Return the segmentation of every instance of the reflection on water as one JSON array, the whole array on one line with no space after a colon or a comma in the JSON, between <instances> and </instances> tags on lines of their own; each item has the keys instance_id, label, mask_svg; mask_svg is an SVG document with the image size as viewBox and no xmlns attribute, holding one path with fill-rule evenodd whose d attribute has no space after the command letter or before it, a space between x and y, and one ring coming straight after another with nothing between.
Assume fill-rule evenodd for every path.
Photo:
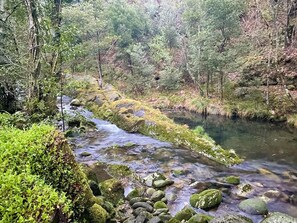
<instances>
[{"instance_id":1,"label":"reflection on water","mask_svg":"<svg viewBox=\"0 0 297 223\"><path fill-rule=\"evenodd\" d=\"M206 132L220 145L225 148L232 148L240 155L244 157L248 160L265 160L290 165L297 165L297 129L289 128L283 125L271 123L263 122L249 121L241 119L236 119L234 120L219 116L209 116L205 119L201 115L187 112L166 112L169 117L173 118L175 122L189 125L190 128L194 128L199 125L203 126Z\"/></svg>"}]
</instances>

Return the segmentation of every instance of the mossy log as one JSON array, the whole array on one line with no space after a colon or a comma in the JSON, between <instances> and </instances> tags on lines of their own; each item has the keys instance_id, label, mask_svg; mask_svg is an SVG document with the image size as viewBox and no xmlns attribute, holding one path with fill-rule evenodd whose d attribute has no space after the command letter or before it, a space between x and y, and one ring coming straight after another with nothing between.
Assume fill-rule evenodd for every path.
<instances>
[{"instance_id":1,"label":"mossy log","mask_svg":"<svg viewBox=\"0 0 297 223\"><path fill-rule=\"evenodd\" d=\"M102 119L107 120L115 124L121 128L129 132L136 132L164 141L171 142L174 146L186 148L193 150L209 158L210 159L227 166L238 164L243 161L232 151L225 150L220 146L215 144L214 141L202 136L196 134L185 125L178 125L159 111L159 110L151 108L138 101L124 98L122 95L115 100L110 100L109 98L110 90L98 89L94 86L80 91L79 98L96 116ZM100 106L93 102L95 98L101 98L104 103ZM114 89L111 93L114 94Z\"/></svg>"}]
</instances>

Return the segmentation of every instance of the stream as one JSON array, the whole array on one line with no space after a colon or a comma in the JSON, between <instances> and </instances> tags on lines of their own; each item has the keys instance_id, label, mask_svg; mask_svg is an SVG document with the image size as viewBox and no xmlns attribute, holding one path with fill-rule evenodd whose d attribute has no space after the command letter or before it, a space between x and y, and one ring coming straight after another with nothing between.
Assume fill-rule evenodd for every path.
<instances>
[{"instance_id":1,"label":"stream","mask_svg":"<svg viewBox=\"0 0 297 223\"><path fill-rule=\"evenodd\" d=\"M262 216L245 214L237 206L244 197L261 197L267 202L269 212L279 211L297 218L297 131L288 129L284 127L268 123L252 122L241 120L222 119L217 116L204 119L197 114L166 111L165 113L179 123L188 124L190 128L194 128L198 125L203 125L207 133L212 137L224 148L233 149L246 160L242 164L227 168L211 161L192 151L186 149L173 147L170 143L164 142L138 134L129 133L106 121L94 118L92 113L80 107L75 109L69 105L71 98L63 97L65 111L69 114L79 113L96 124L96 130L70 139L75 146L74 152L78 162L91 164L98 161L113 164L125 164L142 178L151 173L159 172L174 181L174 184L166 189L166 196L175 198L169 199L168 206L172 215L188 204L190 195L204 188L217 188L223 190L223 201L218 208L206 212L196 208L197 212L218 216L230 213L245 215L255 222L261 222ZM252 190L248 193L243 195L239 187L223 184L221 178L235 174L240 177L241 185L252 185ZM128 182L126 186L126 194L131 189L132 185ZM89 152L91 156L81 156L85 152Z\"/></svg>"}]
</instances>

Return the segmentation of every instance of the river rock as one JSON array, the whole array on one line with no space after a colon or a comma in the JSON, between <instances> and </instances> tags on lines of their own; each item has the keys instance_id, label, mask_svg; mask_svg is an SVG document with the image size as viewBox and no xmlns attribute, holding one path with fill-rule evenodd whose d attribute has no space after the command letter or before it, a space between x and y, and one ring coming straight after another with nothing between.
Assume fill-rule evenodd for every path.
<instances>
[{"instance_id":1,"label":"river rock","mask_svg":"<svg viewBox=\"0 0 297 223\"><path fill-rule=\"evenodd\" d=\"M164 196L165 198L165 194L164 191L159 190L155 192L154 192L151 197L151 199L153 202L160 201Z\"/></svg>"},{"instance_id":2,"label":"river rock","mask_svg":"<svg viewBox=\"0 0 297 223\"><path fill-rule=\"evenodd\" d=\"M99 186L101 192L104 197L105 197L107 201L109 201L115 205L122 199L124 199L124 189L120 181L115 179L111 179L103 181Z\"/></svg>"},{"instance_id":3,"label":"river rock","mask_svg":"<svg viewBox=\"0 0 297 223\"><path fill-rule=\"evenodd\" d=\"M263 215L268 213L268 211L267 206L265 202L259 198L252 198L245 200L241 202L240 201L239 207L241 210L249 214L258 215Z\"/></svg>"},{"instance_id":4,"label":"river rock","mask_svg":"<svg viewBox=\"0 0 297 223\"><path fill-rule=\"evenodd\" d=\"M126 197L126 199L130 201L130 200L134 198L139 197L143 194L142 193L139 189L135 188L137 189L133 189Z\"/></svg>"},{"instance_id":5,"label":"river rock","mask_svg":"<svg viewBox=\"0 0 297 223\"><path fill-rule=\"evenodd\" d=\"M86 152L83 152L79 155L82 157L87 157L93 155L91 153L84 151Z\"/></svg>"},{"instance_id":6,"label":"river rock","mask_svg":"<svg viewBox=\"0 0 297 223\"><path fill-rule=\"evenodd\" d=\"M175 181L167 180L155 180L157 181L153 181L153 186L156 188L162 188L173 184L174 182Z\"/></svg>"},{"instance_id":7,"label":"river rock","mask_svg":"<svg viewBox=\"0 0 297 223\"><path fill-rule=\"evenodd\" d=\"M275 213L268 214L270 215L262 221L260 222L263 223L297 223L297 218L292 217L286 214L277 212L273 212Z\"/></svg>"},{"instance_id":8,"label":"river rock","mask_svg":"<svg viewBox=\"0 0 297 223\"><path fill-rule=\"evenodd\" d=\"M163 221L157 216L154 217L147 222L149 223L160 223Z\"/></svg>"},{"instance_id":9,"label":"river rock","mask_svg":"<svg viewBox=\"0 0 297 223\"><path fill-rule=\"evenodd\" d=\"M229 176L225 178L224 177L224 182L231 184L236 185L240 184L240 178L237 176Z\"/></svg>"},{"instance_id":10,"label":"river rock","mask_svg":"<svg viewBox=\"0 0 297 223\"><path fill-rule=\"evenodd\" d=\"M130 205L134 205L132 204L139 202L144 202L148 200L147 198L141 197L134 197L136 198L132 198L129 202Z\"/></svg>"},{"instance_id":11,"label":"river rock","mask_svg":"<svg viewBox=\"0 0 297 223\"><path fill-rule=\"evenodd\" d=\"M136 216L140 215L140 213L143 213L141 212L146 211L146 209L142 207L140 207L136 208L134 211L133 209L133 214Z\"/></svg>"},{"instance_id":12,"label":"river rock","mask_svg":"<svg viewBox=\"0 0 297 223\"><path fill-rule=\"evenodd\" d=\"M191 207L187 206L185 206L181 211L177 212L175 216L174 215L174 219L176 219L180 221L184 221L182 220L188 221L191 217L195 215L196 213Z\"/></svg>"},{"instance_id":13,"label":"river rock","mask_svg":"<svg viewBox=\"0 0 297 223\"><path fill-rule=\"evenodd\" d=\"M153 207L149 204L145 202L138 202L134 204L133 203L132 208L134 208L135 209L141 207L145 208L148 212L153 212Z\"/></svg>"},{"instance_id":14,"label":"river rock","mask_svg":"<svg viewBox=\"0 0 297 223\"><path fill-rule=\"evenodd\" d=\"M238 215L228 214L224 216L217 217L211 220L209 223L252 223L254 222L250 219L244 216Z\"/></svg>"},{"instance_id":15,"label":"river rock","mask_svg":"<svg viewBox=\"0 0 297 223\"><path fill-rule=\"evenodd\" d=\"M188 223L207 223L213 219L213 217L207 215L201 214L195 214L195 215L191 217L188 221Z\"/></svg>"},{"instance_id":16,"label":"river rock","mask_svg":"<svg viewBox=\"0 0 297 223\"><path fill-rule=\"evenodd\" d=\"M156 209L153 214L153 215L157 216L155 215L160 215L162 213L168 213L169 211L169 209L167 208L158 208L160 209Z\"/></svg>"},{"instance_id":17,"label":"river rock","mask_svg":"<svg viewBox=\"0 0 297 223\"><path fill-rule=\"evenodd\" d=\"M136 223L136 221L134 220L136 220L134 216L132 217L131 217L125 220L123 223Z\"/></svg>"},{"instance_id":18,"label":"river rock","mask_svg":"<svg viewBox=\"0 0 297 223\"><path fill-rule=\"evenodd\" d=\"M156 209L159 209L168 208L166 204L162 201L157 201L154 205L155 210Z\"/></svg>"},{"instance_id":19,"label":"river rock","mask_svg":"<svg viewBox=\"0 0 297 223\"><path fill-rule=\"evenodd\" d=\"M170 214L166 213L161 213L159 216L162 221L164 222L168 222L172 217Z\"/></svg>"},{"instance_id":20,"label":"river rock","mask_svg":"<svg viewBox=\"0 0 297 223\"><path fill-rule=\"evenodd\" d=\"M152 196L153 193L157 191L153 188L148 188L146 192L148 196Z\"/></svg>"},{"instance_id":21,"label":"river rock","mask_svg":"<svg viewBox=\"0 0 297 223\"><path fill-rule=\"evenodd\" d=\"M144 182L148 187L152 187L154 182L155 181L162 180L166 180L166 177L159 173L155 173L151 174L144 178Z\"/></svg>"},{"instance_id":22,"label":"river rock","mask_svg":"<svg viewBox=\"0 0 297 223\"><path fill-rule=\"evenodd\" d=\"M81 101L78 99L73 99L70 103L71 107L72 106L78 107L82 105Z\"/></svg>"},{"instance_id":23,"label":"river rock","mask_svg":"<svg viewBox=\"0 0 297 223\"><path fill-rule=\"evenodd\" d=\"M238 185L234 192L234 193L236 196L246 198L254 192L253 186L250 184L241 184L239 185Z\"/></svg>"},{"instance_id":24,"label":"river rock","mask_svg":"<svg viewBox=\"0 0 297 223\"><path fill-rule=\"evenodd\" d=\"M194 208L208 209L216 206L220 204L222 200L222 194L220 190L214 189L209 189L202 192L198 194L193 194L190 198L190 202L191 206L196 207Z\"/></svg>"},{"instance_id":25,"label":"river rock","mask_svg":"<svg viewBox=\"0 0 297 223\"><path fill-rule=\"evenodd\" d=\"M140 213L136 218L135 222L138 223L143 223L147 221L148 219L147 213L148 212L144 211Z\"/></svg>"}]
</instances>

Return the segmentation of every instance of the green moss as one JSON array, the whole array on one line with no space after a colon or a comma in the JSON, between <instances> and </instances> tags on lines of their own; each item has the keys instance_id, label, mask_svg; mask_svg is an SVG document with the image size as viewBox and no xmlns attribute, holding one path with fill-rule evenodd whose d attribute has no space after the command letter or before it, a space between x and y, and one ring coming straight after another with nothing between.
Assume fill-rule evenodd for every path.
<instances>
[{"instance_id":1,"label":"green moss","mask_svg":"<svg viewBox=\"0 0 297 223\"><path fill-rule=\"evenodd\" d=\"M95 204L89 209L89 211L90 223L105 223L107 219L108 215L108 214L105 209L100 206L101 205Z\"/></svg>"},{"instance_id":2,"label":"green moss","mask_svg":"<svg viewBox=\"0 0 297 223\"><path fill-rule=\"evenodd\" d=\"M176 219L180 221L186 220L185 221L189 220L192 216L196 214L196 213L193 209L189 207L186 207L181 210L182 211L177 212L175 216L173 217Z\"/></svg>"},{"instance_id":3,"label":"green moss","mask_svg":"<svg viewBox=\"0 0 297 223\"><path fill-rule=\"evenodd\" d=\"M117 205L118 204L120 200L124 199L124 189L120 181L115 179L114 179L105 180L105 181L99 184L102 195L107 199L105 200L109 201L115 205Z\"/></svg>"},{"instance_id":4,"label":"green moss","mask_svg":"<svg viewBox=\"0 0 297 223\"><path fill-rule=\"evenodd\" d=\"M208 209L216 206L221 203L222 199L222 192L216 189L209 189L202 192L198 194L193 194L190 198L190 202L191 206L196 207L194 208Z\"/></svg>"},{"instance_id":5,"label":"green moss","mask_svg":"<svg viewBox=\"0 0 297 223\"><path fill-rule=\"evenodd\" d=\"M213 218L213 217L207 215L201 214L197 214L193 216L189 219L188 223L206 223L210 222Z\"/></svg>"},{"instance_id":6,"label":"green moss","mask_svg":"<svg viewBox=\"0 0 297 223\"><path fill-rule=\"evenodd\" d=\"M54 188L47 184L37 176L25 172L16 174L9 170L5 172L1 172L0 177L0 216L1 222L33 222L31 223L40 222L52 222L52 218L59 219L69 219L71 214L71 201L65 197L65 193L60 193L54 189ZM55 212L59 210L61 212Z\"/></svg>"},{"instance_id":7,"label":"green moss","mask_svg":"<svg viewBox=\"0 0 297 223\"><path fill-rule=\"evenodd\" d=\"M231 184L236 185L240 184L240 178L237 176L229 176L227 177L223 180L227 183Z\"/></svg>"},{"instance_id":8,"label":"green moss","mask_svg":"<svg viewBox=\"0 0 297 223\"><path fill-rule=\"evenodd\" d=\"M93 103L88 103L88 108L93 111L96 116L103 119L108 120L116 124L121 128L127 131L136 132L156 138L160 140L170 142L177 146L179 146L193 150L209 158L225 165L232 165L240 163L242 160L232 151L224 150L206 135L197 135L186 126L175 124L172 120L168 118L159 111L148 107L135 100L127 99L121 99L113 102L107 101L101 107L97 106ZM139 117L132 112L135 111L142 111L143 115ZM94 91L90 94L101 94L103 93ZM89 92L86 92L80 96L82 97Z\"/></svg>"},{"instance_id":9,"label":"green moss","mask_svg":"<svg viewBox=\"0 0 297 223\"><path fill-rule=\"evenodd\" d=\"M140 189L136 188L134 189L127 195L126 199L129 200L133 199L133 198L142 196L143 195L143 191Z\"/></svg>"},{"instance_id":10,"label":"green moss","mask_svg":"<svg viewBox=\"0 0 297 223\"><path fill-rule=\"evenodd\" d=\"M132 175L132 172L128 166L117 164L111 164L107 166L107 172L113 176L116 177L124 177Z\"/></svg>"},{"instance_id":11,"label":"green moss","mask_svg":"<svg viewBox=\"0 0 297 223\"><path fill-rule=\"evenodd\" d=\"M154 205L155 210L156 209L159 209L168 208L166 204L162 201L157 201Z\"/></svg>"},{"instance_id":12,"label":"green moss","mask_svg":"<svg viewBox=\"0 0 297 223\"><path fill-rule=\"evenodd\" d=\"M32 128L25 131L9 127L0 127L0 174L4 174L8 170L17 175L25 173L29 176L32 175L41 180L47 185L49 185L61 195L64 193L67 199L71 200L72 206L73 213L72 219L79 219L86 208L91 205L89 199L93 196L87 182L86 177L76 163L71 149L70 148L62 134L55 130L54 127L46 125L33 125ZM42 198L40 198L35 202L44 202ZM46 201L43 205L47 206Z\"/></svg>"},{"instance_id":13,"label":"green moss","mask_svg":"<svg viewBox=\"0 0 297 223\"><path fill-rule=\"evenodd\" d=\"M177 219L174 217L175 218L171 218L167 223L180 223L181 221Z\"/></svg>"}]
</instances>

